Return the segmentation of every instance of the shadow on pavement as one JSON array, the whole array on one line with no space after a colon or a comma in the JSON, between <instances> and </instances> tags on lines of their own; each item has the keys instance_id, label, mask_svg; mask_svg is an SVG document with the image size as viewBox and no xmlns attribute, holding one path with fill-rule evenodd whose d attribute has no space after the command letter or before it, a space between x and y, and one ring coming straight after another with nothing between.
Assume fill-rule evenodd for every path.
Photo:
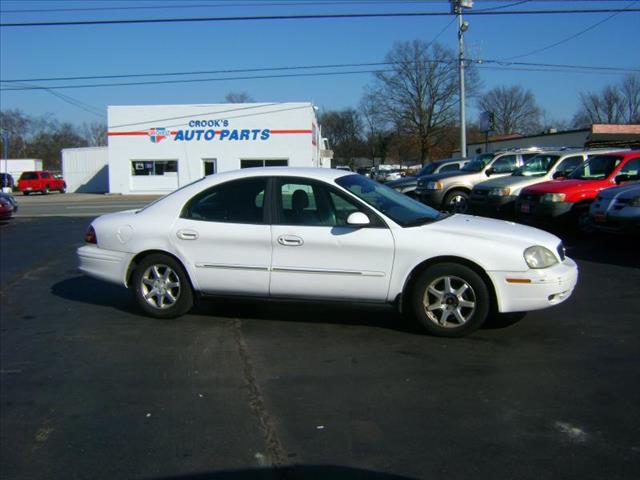
<instances>
[{"instance_id":1,"label":"shadow on pavement","mask_svg":"<svg viewBox=\"0 0 640 480\"><path fill-rule=\"evenodd\" d=\"M284 467L227 471L168 477L162 477L155 480L243 480L247 479L264 480L295 480L299 479L310 480L323 480L327 479L336 480L411 480L416 478L349 467L330 466L296 465Z\"/></svg>"},{"instance_id":2,"label":"shadow on pavement","mask_svg":"<svg viewBox=\"0 0 640 480\"><path fill-rule=\"evenodd\" d=\"M197 299L189 315L197 315L215 318L268 320L301 323L320 323L336 325L368 326L421 335L422 330L416 326L409 315L399 313L394 306L383 304L372 304L348 302L320 302L285 300L249 299L203 297ZM81 275L60 281L52 286L51 293L56 296L70 301L112 308L137 316L144 315L137 305L130 291L122 287ZM482 329L501 329L510 327L523 318L525 313L490 315Z\"/></svg>"},{"instance_id":3,"label":"shadow on pavement","mask_svg":"<svg viewBox=\"0 0 640 480\"><path fill-rule=\"evenodd\" d=\"M95 305L112 307L116 309L128 313L137 314L142 313L137 310L137 306L131 294L127 289L83 275L68 278L53 285L51 289L52 294L63 299L78 302Z\"/></svg>"}]
</instances>

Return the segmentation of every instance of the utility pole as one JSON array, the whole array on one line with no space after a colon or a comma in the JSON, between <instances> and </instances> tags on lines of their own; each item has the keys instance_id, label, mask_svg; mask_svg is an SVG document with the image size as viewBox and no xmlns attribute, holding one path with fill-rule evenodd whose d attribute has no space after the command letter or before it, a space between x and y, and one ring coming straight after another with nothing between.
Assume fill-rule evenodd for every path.
<instances>
[{"instance_id":1,"label":"utility pole","mask_svg":"<svg viewBox=\"0 0 640 480\"><path fill-rule=\"evenodd\" d=\"M8 178L9 171L8 170L8 153L9 133L7 129L2 128L3 148L3 155L5 166L5 175L3 180L2 189L1 191L5 191L9 187Z\"/></svg>"},{"instance_id":2,"label":"utility pole","mask_svg":"<svg viewBox=\"0 0 640 480\"><path fill-rule=\"evenodd\" d=\"M462 158L467 156L466 131L465 98L464 47L464 32L469 28L469 23L463 20L462 14L464 9L471 9L473 5L473 0L450 0L453 14L457 15L458 21L459 58L459 82L460 114L460 150Z\"/></svg>"}]
</instances>

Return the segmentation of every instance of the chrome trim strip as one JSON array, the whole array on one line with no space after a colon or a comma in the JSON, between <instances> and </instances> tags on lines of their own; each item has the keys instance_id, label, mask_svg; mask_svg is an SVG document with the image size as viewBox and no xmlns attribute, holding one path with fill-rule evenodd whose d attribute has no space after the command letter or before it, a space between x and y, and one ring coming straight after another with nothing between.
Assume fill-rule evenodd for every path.
<instances>
[{"instance_id":1,"label":"chrome trim strip","mask_svg":"<svg viewBox=\"0 0 640 480\"><path fill-rule=\"evenodd\" d=\"M197 263L195 266L198 268L208 268L229 269L234 270L257 271L269 271L269 267L263 266L238 265L222 264L217 264Z\"/></svg>"},{"instance_id":2,"label":"chrome trim strip","mask_svg":"<svg viewBox=\"0 0 640 480\"><path fill-rule=\"evenodd\" d=\"M273 267L272 272L289 273L314 274L341 275L357 276L372 277L385 277L385 272L365 271L358 271L336 270L314 269L293 268L281 267Z\"/></svg>"}]
</instances>

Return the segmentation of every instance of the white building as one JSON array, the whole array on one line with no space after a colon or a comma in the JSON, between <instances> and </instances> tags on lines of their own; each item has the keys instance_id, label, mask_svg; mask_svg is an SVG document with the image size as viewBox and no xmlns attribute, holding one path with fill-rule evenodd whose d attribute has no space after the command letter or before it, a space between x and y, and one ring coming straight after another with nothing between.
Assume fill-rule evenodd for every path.
<instances>
[{"instance_id":1,"label":"white building","mask_svg":"<svg viewBox=\"0 0 640 480\"><path fill-rule=\"evenodd\" d=\"M110 193L135 194L157 194L169 192L209 174L242 168L261 166L330 167L331 154L321 137L314 107L311 103L253 103L240 104L171 105L155 106L112 106L108 108L108 153L109 189Z\"/></svg>"},{"instance_id":2,"label":"white building","mask_svg":"<svg viewBox=\"0 0 640 480\"><path fill-rule=\"evenodd\" d=\"M108 151L107 147L88 147L84 148L71 148L62 150L62 171L63 177L67 185L67 192L74 193L104 193L108 191L109 184L108 165Z\"/></svg>"},{"instance_id":3,"label":"white building","mask_svg":"<svg viewBox=\"0 0 640 480\"><path fill-rule=\"evenodd\" d=\"M21 174L26 171L39 171L43 170L43 161L39 159L0 159L0 173L8 173L13 177L15 182L17 182Z\"/></svg>"}]
</instances>

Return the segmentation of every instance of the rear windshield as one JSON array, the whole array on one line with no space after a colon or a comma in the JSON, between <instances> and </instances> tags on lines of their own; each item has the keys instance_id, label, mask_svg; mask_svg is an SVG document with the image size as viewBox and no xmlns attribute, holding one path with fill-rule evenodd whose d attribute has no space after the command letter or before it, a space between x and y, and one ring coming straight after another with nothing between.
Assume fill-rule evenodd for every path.
<instances>
[{"instance_id":1,"label":"rear windshield","mask_svg":"<svg viewBox=\"0 0 640 480\"><path fill-rule=\"evenodd\" d=\"M38 176L36 172L23 172L20 178L22 180L34 180L38 179Z\"/></svg>"},{"instance_id":2,"label":"rear windshield","mask_svg":"<svg viewBox=\"0 0 640 480\"><path fill-rule=\"evenodd\" d=\"M581 166L572 172L569 178L583 180L599 180L607 178L620 163L623 158L616 156L599 155L591 157Z\"/></svg>"}]
</instances>

